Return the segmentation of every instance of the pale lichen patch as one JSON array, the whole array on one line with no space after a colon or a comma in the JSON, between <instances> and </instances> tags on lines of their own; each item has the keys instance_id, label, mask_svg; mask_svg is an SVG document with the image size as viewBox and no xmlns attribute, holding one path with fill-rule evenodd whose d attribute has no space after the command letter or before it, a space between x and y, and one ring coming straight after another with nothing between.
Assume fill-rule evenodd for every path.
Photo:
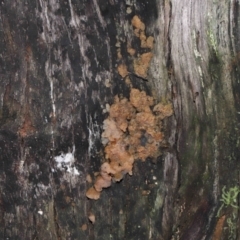
<instances>
[{"instance_id":1,"label":"pale lichen patch","mask_svg":"<svg viewBox=\"0 0 240 240\"><path fill-rule=\"evenodd\" d=\"M75 145L73 148L73 151L66 154L62 153L54 158L54 159L57 164L57 168L61 170L62 171L66 171L66 173L73 175L80 175L79 171L77 169L74 165L75 160L74 155L75 149Z\"/></svg>"}]
</instances>

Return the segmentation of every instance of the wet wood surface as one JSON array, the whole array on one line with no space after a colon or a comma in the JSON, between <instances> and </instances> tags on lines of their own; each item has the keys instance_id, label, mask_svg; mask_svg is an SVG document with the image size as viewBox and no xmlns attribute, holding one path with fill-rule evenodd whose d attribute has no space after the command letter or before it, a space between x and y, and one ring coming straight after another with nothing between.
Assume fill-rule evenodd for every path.
<instances>
[{"instance_id":1,"label":"wet wood surface","mask_svg":"<svg viewBox=\"0 0 240 240\"><path fill-rule=\"evenodd\" d=\"M221 217L216 218L222 187L239 186L239 51L240 45L239 20L239 1L156 0L152 1L82 0L58 0L16 1L0 1L0 188L0 238L25 240L40 239L134 239L151 239L155 240L178 239L225 239L232 234L229 228L222 232L223 227L228 227L226 219L231 218L234 211L230 208L224 208ZM96 201L87 199L86 192L93 184L94 178L105 158L101 135L103 131L103 122L108 116L107 110L116 96L128 98L132 88L136 88L153 97L155 102L172 103L174 114L163 120L164 143L161 147L162 155L156 158L149 158L145 161L135 161L132 176L126 174L123 180L102 191L100 199ZM238 232L235 228L233 235L237 240ZM238 220L234 218L233 226Z\"/></svg>"}]
</instances>

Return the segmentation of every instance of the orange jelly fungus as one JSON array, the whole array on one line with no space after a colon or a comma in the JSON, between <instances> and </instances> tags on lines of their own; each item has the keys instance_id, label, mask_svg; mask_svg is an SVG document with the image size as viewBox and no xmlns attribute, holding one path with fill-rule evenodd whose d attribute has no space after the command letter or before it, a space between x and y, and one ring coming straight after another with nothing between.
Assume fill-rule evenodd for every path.
<instances>
[{"instance_id":1,"label":"orange jelly fungus","mask_svg":"<svg viewBox=\"0 0 240 240\"><path fill-rule=\"evenodd\" d=\"M125 174L132 175L134 161L139 159L144 161L149 157L155 158L159 156L160 152L159 148L164 137L162 130L162 125L161 120L172 115L172 105L160 103L154 106L153 98L149 96L143 91L132 88L130 94L130 99L115 97L114 103L110 106L108 118L104 120L103 126L102 141L104 146L105 158L106 161L101 165L100 172L96 178L93 186L88 190L86 194L88 198L97 200L100 196L100 192L105 188L110 187L112 182L116 182L121 181Z\"/></svg>"}]
</instances>

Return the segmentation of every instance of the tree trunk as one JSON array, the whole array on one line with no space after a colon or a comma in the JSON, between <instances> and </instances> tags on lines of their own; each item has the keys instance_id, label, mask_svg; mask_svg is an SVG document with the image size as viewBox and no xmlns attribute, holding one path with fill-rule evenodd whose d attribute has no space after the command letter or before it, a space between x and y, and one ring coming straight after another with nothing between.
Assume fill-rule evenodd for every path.
<instances>
[{"instance_id":1,"label":"tree trunk","mask_svg":"<svg viewBox=\"0 0 240 240\"><path fill-rule=\"evenodd\" d=\"M0 91L0 178L1 184L0 205L1 218L0 233L1 239L95 239L99 240L114 239L178 239L187 240L214 239L238 239L240 235L238 215L239 167L239 144L240 62L239 1L195 0L156 0L152 1L114 0L53 0L19 1L0 1L1 18L0 33L1 86ZM154 103L173 104L173 115L162 120L164 139L161 145L162 156L148 157L145 161L135 160L133 175L126 174L121 181L102 191L99 200L87 199L86 192L93 185L102 163L106 162L102 137L104 121L109 115L107 111L116 100L116 96L130 100L131 89L137 89L154 98Z\"/></svg>"}]
</instances>

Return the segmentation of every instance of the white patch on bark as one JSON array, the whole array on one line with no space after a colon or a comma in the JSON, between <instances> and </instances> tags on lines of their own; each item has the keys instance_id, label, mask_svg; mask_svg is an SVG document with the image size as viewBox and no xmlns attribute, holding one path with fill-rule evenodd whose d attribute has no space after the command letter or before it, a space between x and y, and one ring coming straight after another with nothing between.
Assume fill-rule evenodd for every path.
<instances>
[{"instance_id":1,"label":"white patch on bark","mask_svg":"<svg viewBox=\"0 0 240 240\"><path fill-rule=\"evenodd\" d=\"M88 141L89 143L88 152L90 156L93 149L94 151L95 142L98 138L99 140L101 136L100 133L100 129L98 125L96 124L98 123L93 123L92 118L90 117L88 130L89 132L89 136Z\"/></svg>"},{"instance_id":2,"label":"white patch on bark","mask_svg":"<svg viewBox=\"0 0 240 240\"><path fill-rule=\"evenodd\" d=\"M53 115L54 118L56 115L56 108L55 104L54 89L53 78L51 77L52 73L52 70L50 66L49 59L46 61L45 68L45 72L50 85L50 95L52 107Z\"/></svg>"},{"instance_id":3,"label":"white patch on bark","mask_svg":"<svg viewBox=\"0 0 240 240\"><path fill-rule=\"evenodd\" d=\"M43 31L41 35L42 40L48 44L50 44L57 41L62 35L58 33L64 32L63 29L66 29L66 24L64 19L61 15L57 15L56 12L60 7L59 1L57 0L51 0L48 2L44 0L39 0L40 5L42 10L40 11L36 11L36 16L42 19L42 23Z\"/></svg>"},{"instance_id":4,"label":"white patch on bark","mask_svg":"<svg viewBox=\"0 0 240 240\"><path fill-rule=\"evenodd\" d=\"M100 10L99 5L96 0L93 0L93 2L95 9L96 12L99 20L103 28L106 28L106 24L103 18Z\"/></svg>"},{"instance_id":5,"label":"white patch on bark","mask_svg":"<svg viewBox=\"0 0 240 240\"><path fill-rule=\"evenodd\" d=\"M54 159L57 164L57 168L61 170L61 171L65 171L65 172L70 174L73 175L80 175L79 171L78 171L74 165L75 160L74 156L75 150L75 146L73 146L73 151L66 154L62 153L58 156L54 157Z\"/></svg>"},{"instance_id":6,"label":"white patch on bark","mask_svg":"<svg viewBox=\"0 0 240 240\"><path fill-rule=\"evenodd\" d=\"M78 18L73 9L72 3L71 0L69 0L70 11L71 13L71 18L70 25L76 28L77 30L79 27L80 19Z\"/></svg>"},{"instance_id":7,"label":"white patch on bark","mask_svg":"<svg viewBox=\"0 0 240 240\"><path fill-rule=\"evenodd\" d=\"M38 214L43 215L43 211L41 209L40 211L39 209Z\"/></svg>"}]
</instances>

